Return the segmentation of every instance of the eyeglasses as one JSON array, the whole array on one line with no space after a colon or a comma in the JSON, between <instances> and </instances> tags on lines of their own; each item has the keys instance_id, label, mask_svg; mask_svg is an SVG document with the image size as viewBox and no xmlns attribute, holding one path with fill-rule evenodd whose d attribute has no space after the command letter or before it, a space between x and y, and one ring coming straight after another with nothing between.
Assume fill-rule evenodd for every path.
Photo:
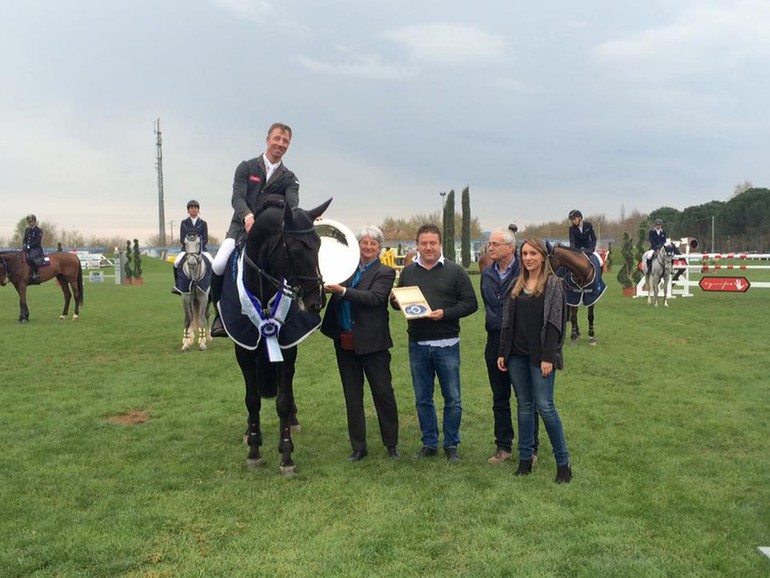
<instances>
[{"instance_id":1,"label":"eyeglasses","mask_svg":"<svg viewBox=\"0 0 770 578\"><path fill-rule=\"evenodd\" d=\"M493 242L491 241L487 243L489 244L488 245L492 247L497 247L506 245L510 245L510 243Z\"/></svg>"}]
</instances>

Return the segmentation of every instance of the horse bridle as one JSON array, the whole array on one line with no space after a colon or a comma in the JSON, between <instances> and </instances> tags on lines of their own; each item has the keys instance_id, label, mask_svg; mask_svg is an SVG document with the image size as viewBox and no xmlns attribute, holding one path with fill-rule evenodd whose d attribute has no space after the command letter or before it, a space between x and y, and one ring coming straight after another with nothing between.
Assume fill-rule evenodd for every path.
<instances>
[{"instance_id":1,"label":"horse bridle","mask_svg":"<svg viewBox=\"0 0 770 578\"><path fill-rule=\"evenodd\" d=\"M316 270L317 275L313 276L296 274L292 261L289 257L289 251L284 238L285 235L296 235L307 234L315 231L314 227L301 230L285 230L282 225L281 230L277 237L276 242L268 249L267 253L268 261L271 255L281 246L285 254L286 260L292 272L291 279L295 281L314 281L320 288L323 284L323 279L317 265ZM276 289L284 288L284 282L271 275L253 261L248 255L244 249L243 255L245 263L259 275L260 279L260 294L262 280L266 280ZM303 287L299 284L295 285L287 285L286 294L293 299L299 299L304 295ZM286 279L287 284L290 279Z\"/></svg>"}]
</instances>

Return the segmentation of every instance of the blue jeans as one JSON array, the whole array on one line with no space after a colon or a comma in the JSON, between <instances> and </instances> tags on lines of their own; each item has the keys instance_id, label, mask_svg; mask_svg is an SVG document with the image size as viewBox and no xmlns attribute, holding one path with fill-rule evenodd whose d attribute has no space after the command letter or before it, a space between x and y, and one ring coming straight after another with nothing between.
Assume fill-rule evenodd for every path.
<instances>
[{"instance_id":1,"label":"blue jeans","mask_svg":"<svg viewBox=\"0 0 770 578\"><path fill-rule=\"evenodd\" d=\"M422 434L422 444L426 447L438 449L438 429L437 416L433 398L434 390L434 376L438 377L442 395L444 400L443 421L444 448L457 447L460 442L459 430L462 412L460 380L460 354L459 343L448 347L435 347L409 342L409 359L417 413Z\"/></svg>"},{"instance_id":2,"label":"blue jeans","mask_svg":"<svg viewBox=\"0 0 770 578\"><path fill-rule=\"evenodd\" d=\"M552 447L555 460L558 466L569 464L569 455L560 418L554 403L555 370L547 377L543 377L539 366L533 366L527 356L512 355L507 361L508 369L513 385L517 401L519 438L519 460L528 460L532 458L534 437L534 427L536 418L535 409L539 413L547 431Z\"/></svg>"}]
</instances>

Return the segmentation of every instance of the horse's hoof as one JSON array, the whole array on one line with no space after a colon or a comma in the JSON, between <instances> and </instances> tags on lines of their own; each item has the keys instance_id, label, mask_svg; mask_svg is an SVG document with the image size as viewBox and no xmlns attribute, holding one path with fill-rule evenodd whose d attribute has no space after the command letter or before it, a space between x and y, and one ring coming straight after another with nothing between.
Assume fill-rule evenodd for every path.
<instances>
[{"instance_id":1,"label":"horse's hoof","mask_svg":"<svg viewBox=\"0 0 770 578\"><path fill-rule=\"evenodd\" d=\"M207 349L206 343L204 342L200 342L199 345L199 350L202 351L206 351Z\"/></svg>"},{"instance_id":2,"label":"horse's hoof","mask_svg":"<svg viewBox=\"0 0 770 578\"><path fill-rule=\"evenodd\" d=\"M182 345L181 351L184 352L188 351L189 349L189 344L186 343Z\"/></svg>"},{"instance_id":3,"label":"horse's hoof","mask_svg":"<svg viewBox=\"0 0 770 578\"><path fill-rule=\"evenodd\" d=\"M594 346L598 345L597 344L597 342L595 338L589 338L589 345Z\"/></svg>"},{"instance_id":4,"label":"horse's hoof","mask_svg":"<svg viewBox=\"0 0 770 578\"><path fill-rule=\"evenodd\" d=\"M264 461L262 457L254 459L248 459L248 457L246 461L247 465L248 470L255 470L260 468L264 465Z\"/></svg>"},{"instance_id":5,"label":"horse's hoof","mask_svg":"<svg viewBox=\"0 0 770 578\"><path fill-rule=\"evenodd\" d=\"M292 477L296 475L296 465L287 466L279 465L279 473L284 477Z\"/></svg>"},{"instance_id":6,"label":"horse's hoof","mask_svg":"<svg viewBox=\"0 0 770 578\"><path fill-rule=\"evenodd\" d=\"M59 320L66 320L66 316L64 315L60 315Z\"/></svg>"},{"instance_id":7,"label":"horse's hoof","mask_svg":"<svg viewBox=\"0 0 770 578\"><path fill-rule=\"evenodd\" d=\"M79 319L79 317L76 313L74 316L73 314L72 320L75 321Z\"/></svg>"}]
</instances>

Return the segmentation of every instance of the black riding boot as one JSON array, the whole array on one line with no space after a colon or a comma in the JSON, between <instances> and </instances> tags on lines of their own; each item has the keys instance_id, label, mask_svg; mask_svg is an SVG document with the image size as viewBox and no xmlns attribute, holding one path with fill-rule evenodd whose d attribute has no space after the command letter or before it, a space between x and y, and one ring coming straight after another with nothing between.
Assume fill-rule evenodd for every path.
<instances>
[{"instance_id":1,"label":"black riding boot","mask_svg":"<svg viewBox=\"0 0 770 578\"><path fill-rule=\"evenodd\" d=\"M30 284L40 284L39 275L39 268L37 263L33 261L30 264L31 271Z\"/></svg>"},{"instance_id":2,"label":"black riding boot","mask_svg":"<svg viewBox=\"0 0 770 578\"><path fill-rule=\"evenodd\" d=\"M228 337L218 311L217 305L221 297L223 280L223 276L212 273L211 278L211 282L210 299L214 306L215 313L215 317L210 330L210 335L214 337Z\"/></svg>"},{"instance_id":3,"label":"black riding boot","mask_svg":"<svg viewBox=\"0 0 770 578\"><path fill-rule=\"evenodd\" d=\"M181 291L177 288L178 272L177 267L173 267L174 286L172 288L171 292L172 294L181 295Z\"/></svg>"}]
</instances>

